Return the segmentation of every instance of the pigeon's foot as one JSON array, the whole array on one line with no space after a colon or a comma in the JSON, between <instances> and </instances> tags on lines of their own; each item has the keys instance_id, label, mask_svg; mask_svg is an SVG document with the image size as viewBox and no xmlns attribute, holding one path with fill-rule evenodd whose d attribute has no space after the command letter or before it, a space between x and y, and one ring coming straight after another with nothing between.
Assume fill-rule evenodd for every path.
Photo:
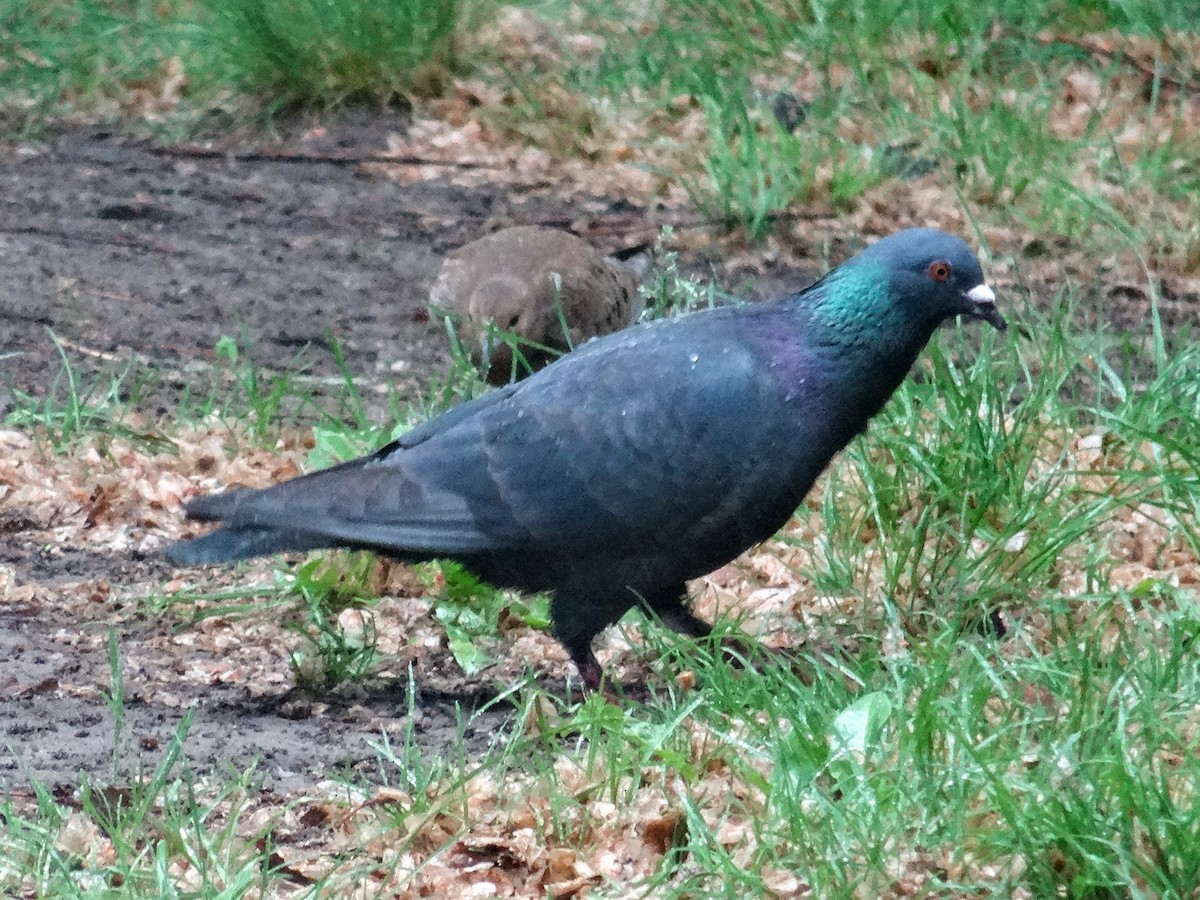
<instances>
[{"instance_id":1,"label":"pigeon's foot","mask_svg":"<svg viewBox=\"0 0 1200 900\"><path fill-rule=\"evenodd\" d=\"M645 682L640 680L621 681L606 675L589 646L585 649L570 649L571 658L579 673L585 699L593 693L601 693L608 699L615 702L646 702L653 696L653 692Z\"/></svg>"},{"instance_id":2,"label":"pigeon's foot","mask_svg":"<svg viewBox=\"0 0 1200 900\"><path fill-rule=\"evenodd\" d=\"M585 694L590 694L601 689L604 679L604 673L597 659L591 649L590 644L585 647L568 647L569 654L579 673L583 686Z\"/></svg>"},{"instance_id":3,"label":"pigeon's foot","mask_svg":"<svg viewBox=\"0 0 1200 900\"><path fill-rule=\"evenodd\" d=\"M641 704L646 704L657 696L646 681L639 679L629 681L605 680L605 695L608 699L617 703L630 702Z\"/></svg>"},{"instance_id":4,"label":"pigeon's foot","mask_svg":"<svg viewBox=\"0 0 1200 900\"><path fill-rule=\"evenodd\" d=\"M698 618L681 602L677 601L669 605L659 606L654 609L662 623L672 630L685 636L698 639L710 636L712 632L712 625Z\"/></svg>"},{"instance_id":5,"label":"pigeon's foot","mask_svg":"<svg viewBox=\"0 0 1200 900\"><path fill-rule=\"evenodd\" d=\"M711 636L713 629L711 625L695 616L682 602L656 608L656 610L662 623L674 631L686 637L701 640ZM751 637L744 635L724 637L720 643L723 658L726 663L737 669L747 668L748 660L762 655L764 649Z\"/></svg>"}]
</instances>

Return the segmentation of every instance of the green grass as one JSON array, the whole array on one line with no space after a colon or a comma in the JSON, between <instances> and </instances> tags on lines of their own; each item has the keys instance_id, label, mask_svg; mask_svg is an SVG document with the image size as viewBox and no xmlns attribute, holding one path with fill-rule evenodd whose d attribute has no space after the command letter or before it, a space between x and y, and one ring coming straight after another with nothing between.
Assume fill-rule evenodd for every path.
<instances>
[{"instance_id":1,"label":"green grass","mask_svg":"<svg viewBox=\"0 0 1200 900\"><path fill-rule=\"evenodd\" d=\"M210 47L226 59L234 84L252 93L269 91L280 105L329 105L347 101L374 102L386 105L413 92L426 93L440 89L454 67L455 31L460 15L460 3L454 0L427 3L414 0L362 3L342 3L323 0L208 0L206 5L211 15Z\"/></svg>"},{"instance_id":2,"label":"green grass","mask_svg":"<svg viewBox=\"0 0 1200 900\"><path fill-rule=\"evenodd\" d=\"M637 108L658 125L643 129L648 141L697 106L703 111L709 136L693 166L663 173L668 180L680 179L707 214L760 238L783 212L814 200L847 209L897 177L878 162L892 148L915 143L922 156L938 164L939 180L956 187L968 207L1003 222L1082 237L1151 229L1175 240L1178 258L1194 259L1195 236L1149 220L1139 203L1110 200L1108 186L1130 188L1152 184L1167 197L1195 179L1200 149L1187 126L1186 99L1171 87L1170 77L1195 77L1187 55L1159 50L1165 78L1145 81L1146 98L1108 86L1120 76L1132 84L1144 77L1122 55L1096 56L1071 41L1078 35L1115 29L1134 35L1160 36L1175 28L1194 33L1195 23L1175 5L1048 1L1031 4L1000 1L978 4L877 2L796 4L766 0L732 5L714 0L690 0L651 8L636 4L584 4L586 29L603 37L602 51L580 62L565 48L562 67L539 72L540 83L559 82L568 93ZM1077 134L1058 131L1065 80L1079 71L1095 76L1099 96ZM801 81L808 119L790 134L775 123L764 97ZM1112 120L1119 130L1149 124L1139 146L1117 150ZM560 3L539 6L550 21L566 15ZM1156 137L1163 128L1179 131L1167 150ZM1062 41L1040 41L1043 32L1064 36Z\"/></svg>"},{"instance_id":3,"label":"green grass","mask_svg":"<svg viewBox=\"0 0 1200 900\"><path fill-rule=\"evenodd\" d=\"M0 0L0 128L1 132L36 136L51 115L110 118L156 112L175 103L171 97L158 101L137 93L144 88L151 95L177 74L179 62L186 66L197 63L191 31L181 15L187 6L170 0L163 4L138 0L58 2L51 0ZM139 98L149 109L138 110Z\"/></svg>"},{"instance_id":4,"label":"green grass","mask_svg":"<svg viewBox=\"0 0 1200 900\"><path fill-rule=\"evenodd\" d=\"M378 745L375 771L346 787L346 798L387 791L379 805L333 800L371 839L328 864L311 897L368 878L380 888L434 884L461 840L478 847L533 820L529 847L585 860L652 827L672 850L638 876L639 888L667 898L767 896L790 876L821 897L890 896L909 883L923 896L1187 897L1200 877L1200 813L1195 803L1200 596L1159 568L1162 553L1199 555L1200 470L1193 434L1200 412L1200 350L1153 350L1126 376L1121 342L1068 328L1070 302L1041 319L1031 310L1018 316L1035 338L958 329L938 336L921 371L832 469L804 517L820 517L816 544L783 534L775 548L836 611L809 608L813 639L794 659L755 654L748 669L731 668L713 642L692 643L643 624L637 651L662 672L655 700L613 703L598 695L572 707L519 681L502 702L515 704L512 732L496 735L491 752L427 754L416 731ZM195 859L204 895L283 884L286 876L236 825L253 800L252 772L200 783L181 770L171 750L149 779L128 793L83 783L78 804L40 790L35 805L6 806L0 889L43 890L120 881L116 896L166 896L171 860ZM361 556L346 565L312 561L266 594L304 608L323 685L365 676L381 659L368 634L347 633L337 611L372 603ZM483 667L499 645L475 641L500 629L495 597L449 567L440 619L464 663ZM1151 523L1147 577L1119 575L1127 523ZM62 849L68 820L113 844L116 862ZM596 896L628 896L629 884L599 882ZM688 691L670 680L681 669L692 670L701 686ZM1008 628L1002 637L979 625L995 610ZM99 791L128 803L115 813L93 798ZM123 701L119 678L109 696L115 711ZM535 864L513 848L513 869ZM159 614L186 616L186 607L162 606Z\"/></svg>"},{"instance_id":5,"label":"green grass","mask_svg":"<svg viewBox=\"0 0 1200 900\"><path fill-rule=\"evenodd\" d=\"M182 383L171 386L172 395L179 397L174 412L179 423L217 422L250 435L257 443L273 445L281 431L317 420L314 460L345 459L373 439L380 447L387 437L370 422L357 382L345 359L340 343L330 334L329 343L338 375L328 378L305 376L296 371L312 365L303 349L280 370L265 370L256 363L247 348L228 335L217 340L213 366L173 376ZM156 392L164 390L163 373L138 360L90 367L50 332L62 363L52 382L41 393L14 391L5 423L39 432L56 452L66 452L96 434L123 438L136 444L161 449L171 443L164 430L146 423L140 409L152 403ZM461 371L447 374L444 383L432 388L421 408L426 410L430 403L448 403L478 388L468 361L460 362ZM413 418L412 401L389 391L385 402L394 420L406 422ZM352 450L346 442L350 434L355 436Z\"/></svg>"},{"instance_id":6,"label":"green grass","mask_svg":"<svg viewBox=\"0 0 1200 900\"><path fill-rule=\"evenodd\" d=\"M255 774L251 769L216 785L193 778L181 762L191 716L187 714L159 764L140 782L108 785L85 776L76 798L66 799L37 784L35 811L17 810L10 799L0 801L5 826L0 832L0 847L4 851L0 869L0 884L10 896L69 897L187 897L187 880L203 886L205 896L239 897L270 882L271 850L268 835L248 834L241 817L250 810Z\"/></svg>"},{"instance_id":7,"label":"green grass","mask_svg":"<svg viewBox=\"0 0 1200 900\"><path fill-rule=\"evenodd\" d=\"M128 749L124 728L125 695L118 637L109 631L110 688L106 691L113 732L112 767L108 777L82 772L77 792L66 792L32 781L33 805L18 809L10 796L0 800L0 889L10 896L69 897L183 897L187 880L204 886L210 896L240 896L267 883L272 864L269 832L248 829L241 818L251 804L253 769L231 775L216 783L195 778L186 765L185 747L194 714L190 709L182 714L175 732L151 770L140 767L131 778L125 757Z\"/></svg>"},{"instance_id":8,"label":"green grass","mask_svg":"<svg viewBox=\"0 0 1200 900\"><path fill-rule=\"evenodd\" d=\"M61 365L56 377L45 392L37 395L19 391L14 391L12 408L3 419L9 425L38 430L55 451L65 451L85 437L99 433L119 436L152 445L163 442L134 425L132 413L154 382L154 376L133 361L95 377L82 375L70 354L56 335L51 331L50 336L59 354Z\"/></svg>"},{"instance_id":9,"label":"green grass","mask_svg":"<svg viewBox=\"0 0 1200 900\"><path fill-rule=\"evenodd\" d=\"M463 5L449 0L427 5L413 0L383 0L367 3L339 3L326 0L166 0L160 3L143 0L0 0L0 133L38 138L49 118L133 120L176 138L201 124L213 108L233 109L239 118L303 107L325 108L349 101L387 106L404 97L439 93L456 67L456 31L463 19Z\"/></svg>"},{"instance_id":10,"label":"green grass","mask_svg":"<svg viewBox=\"0 0 1200 900\"><path fill-rule=\"evenodd\" d=\"M1200 351L1187 336L1165 335L1156 320L1148 346L1127 347L1122 335L1079 330L1070 280L1053 308L1015 310L1031 260L1017 257L1004 307L1019 328L979 338L973 326L939 335L916 376L830 470L796 524L766 549L795 570L807 640L795 658L763 654L743 670L727 665L714 642L686 643L631 616L641 636L633 652L660 673L650 702L593 697L573 706L518 679L498 701L514 705L513 726L482 753L429 751L415 724L376 743L374 768L329 796L290 798L262 825L253 771L195 779L182 763L186 723L157 766L130 786L81 776L77 797L37 786L32 797L0 800L0 892L37 896L242 896L252 889L324 897L355 888L436 892L460 847L530 879L553 853L604 873L604 853L644 862L649 831L661 845L628 881L601 875L592 897L766 897L806 888L815 896L1191 898L1200 882L1199 595L1170 561L1200 556ZM629 116L649 138L698 113L701 138L653 163L670 184L684 186L706 216L760 238L780 229L787 213L821 203L848 217L873 200L907 196L894 148L937 163L936 179L982 239L998 226L1052 248L1062 235L1108 257L1117 251L1185 275L1200 265L1194 217L1179 216L1200 183L1200 145L1187 124L1191 100L1163 75L1129 98L1103 87L1139 76L1126 58L1097 56L1069 41L1038 42L1037 33L1121 32L1152 37L1195 28L1182 3L828 2L533 5L545 20L604 38L594 55L509 56L506 47L456 46L446 19L406 43L383 39L408 8L292 6L282 20L230 0L223 6L11 3L0 9L0 77L7 127L32 130L46 115L121 108L139 77L164 82L178 56L190 81L182 103L203 106L235 84L314 104L416 92L443 67L473 64L501 79L510 99L504 109L479 112L525 137L568 128L549 148L599 159L608 116ZM387 665L363 556L311 562L246 590L152 598L141 608L185 628L198 615L289 617L308 639L298 669L319 690ZM182 420L222 419L261 446L298 421L318 420L310 462L315 467L377 447L394 432L373 428L347 369L335 407L324 407L302 379L257 370L234 340L220 345L216 371L187 394ZM127 406L148 388L134 370L84 380L64 354L64 375L43 397L18 396L6 424L38 433L64 455L98 432L132 440L140 431ZM512 623L543 625L541 601L494 593L450 567L429 570L443 595L438 617L455 660L485 677ZM335 808L356 840L329 840L316 884L299 885L271 849L296 807ZM463 356L412 410L391 398L395 427L477 395L483 386ZM713 293L678 285L670 258L647 288L649 315L713 303ZM1071 134L1057 130L1064 79L1081 72L1103 86L1094 109ZM761 96L807 77L807 120L790 133L775 123ZM120 749L123 689L116 675L107 696ZM1161 45L1162 72L1194 77L1188 61ZM1146 134L1123 149L1110 121L1143 124ZM222 33L229 46L208 60L200 50ZM696 676L693 690L672 679L682 669Z\"/></svg>"},{"instance_id":11,"label":"green grass","mask_svg":"<svg viewBox=\"0 0 1200 900\"><path fill-rule=\"evenodd\" d=\"M732 227L740 227L753 239L763 238L775 228L778 216L788 209L811 200L817 195L816 179L822 166L830 168L829 198L838 206L860 195L865 187L882 179L865 155L847 147L829 129L809 125L794 135L775 122L766 122L738 98L701 98L711 137L711 149L705 161L703 175L687 177L683 183L696 206L710 218Z\"/></svg>"},{"instance_id":12,"label":"green grass","mask_svg":"<svg viewBox=\"0 0 1200 900\"><path fill-rule=\"evenodd\" d=\"M500 86L504 100L477 113L505 134L561 157L581 157L605 164L609 145L628 145L670 184L684 188L705 215L759 239L776 230L787 214L814 202L848 213L874 198L889 198L905 175L887 162L905 146L933 165L950 203L996 223L1145 252L1147 242L1171 265L1193 273L1200 265L1200 236L1185 208L1200 178L1200 142L1191 126L1186 82L1197 77L1193 57L1169 43L1156 44L1137 65L1121 52L1093 54L1075 38L1114 30L1148 39L1195 32L1186 4L999 0L964 7L948 0L918 5L889 0L856 3L698 0L652 6L637 3L533 4L527 43L481 27L500 16L501 4L485 0L423 4L410 0L349 4L315 0L171 0L167 3L0 0L0 113L9 132L33 134L53 115L138 119L177 135L202 124L210 112L323 108L349 101L380 105L442 93L457 73ZM808 118L791 132L775 123L766 98L799 83ZM1064 128L1064 85L1082 73L1098 92L1080 123ZM704 134L679 137L675 129L695 109L702 112ZM581 32L598 37L597 49L581 55L569 38ZM1177 215L1154 214L1165 203L1180 207Z\"/></svg>"}]
</instances>

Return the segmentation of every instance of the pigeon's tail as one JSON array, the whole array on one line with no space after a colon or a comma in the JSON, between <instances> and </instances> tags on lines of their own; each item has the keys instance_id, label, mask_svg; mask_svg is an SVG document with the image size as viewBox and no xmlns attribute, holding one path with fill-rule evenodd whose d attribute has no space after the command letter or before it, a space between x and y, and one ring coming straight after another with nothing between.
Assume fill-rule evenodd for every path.
<instances>
[{"instance_id":1,"label":"pigeon's tail","mask_svg":"<svg viewBox=\"0 0 1200 900\"><path fill-rule=\"evenodd\" d=\"M180 565L200 565L234 561L286 552L297 552L341 546L348 543L318 529L302 530L269 523L255 522L253 511L246 515L247 508L263 503L270 507L289 497L311 496L313 485L336 480L341 475L361 469L365 464L388 450L390 446L374 456L366 457L293 479L289 482L262 490L236 489L193 499L185 505L186 518L194 521L226 523L224 527L198 538L176 542L165 549L165 556Z\"/></svg>"},{"instance_id":2,"label":"pigeon's tail","mask_svg":"<svg viewBox=\"0 0 1200 900\"><path fill-rule=\"evenodd\" d=\"M371 456L315 472L260 490L236 489L194 499L185 506L186 517L192 521L215 522L223 526L207 535L170 546L165 554L180 564L204 564L233 561L252 557L339 547L377 551L398 560L410 561L497 550L497 535L482 528L461 493L418 479L398 461L378 463L393 447Z\"/></svg>"},{"instance_id":3,"label":"pigeon's tail","mask_svg":"<svg viewBox=\"0 0 1200 900\"><path fill-rule=\"evenodd\" d=\"M178 542L166 548L165 553L174 562L184 565L199 565L228 562L286 552L300 552L337 546L340 542L326 534L272 525L238 521L242 503L268 496L271 489L264 491L237 489L194 499L185 506L187 519L208 522L227 522L226 526L201 537Z\"/></svg>"},{"instance_id":4,"label":"pigeon's tail","mask_svg":"<svg viewBox=\"0 0 1200 900\"><path fill-rule=\"evenodd\" d=\"M338 542L325 535L267 527L249 526L228 526L196 539L180 541L166 548L165 553L173 561L181 565L201 565L233 561L285 552L305 551L335 546Z\"/></svg>"}]
</instances>

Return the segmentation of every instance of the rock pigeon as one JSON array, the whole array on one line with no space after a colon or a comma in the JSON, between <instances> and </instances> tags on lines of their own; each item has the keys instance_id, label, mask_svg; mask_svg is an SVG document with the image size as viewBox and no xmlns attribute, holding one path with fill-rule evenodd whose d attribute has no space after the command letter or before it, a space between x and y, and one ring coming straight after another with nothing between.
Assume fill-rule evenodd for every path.
<instances>
[{"instance_id":1,"label":"rock pigeon","mask_svg":"<svg viewBox=\"0 0 1200 900\"><path fill-rule=\"evenodd\" d=\"M513 334L522 342L518 348L531 368L537 369L589 339L624 328L639 317L643 303L638 290L642 267L605 256L585 241L569 232L538 226L517 226L498 231L455 250L447 257L430 293L430 305L435 314L446 312L455 320L460 340L471 350L475 363L486 363L488 382L501 385L526 373L525 366L514 367L511 345L495 337L490 325Z\"/></svg>"},{"instance_id":2,"label":"rock pigeon","mask_svg":"<svg viewBox=\"0 0 1200 900\"><path fill-rule=\"evenodd\" d=\"M639 603L672 628L698 638L711 630L686 608L686 585L768 538L786 523L832 457L865 427L900 384L938 325L956 317L985 320L1000 330L1006 327L974 253L958 238L934 229L910 229L882 239L802 291L770 302L708 310L644 324L589 342L526 380L502 387L432 418L372 455L260 490L236 490L196 499L186 507L188 518L225 524L207 536L174 544L167 552L179 564L213 563L272 553L334 547L366 548L405 562L453 557L487 583L526 591L550 591L553 628L590 689L601 685L602 671L591 647L594 636Z\"/></svg>"}]
</instances>

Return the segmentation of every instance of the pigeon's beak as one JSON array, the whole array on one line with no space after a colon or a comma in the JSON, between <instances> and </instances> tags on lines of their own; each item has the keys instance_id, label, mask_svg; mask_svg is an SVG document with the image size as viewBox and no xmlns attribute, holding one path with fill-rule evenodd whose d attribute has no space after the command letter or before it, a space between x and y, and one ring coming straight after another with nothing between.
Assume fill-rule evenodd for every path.
<instances>
[{"instance_id":1,"label":"pigeon's beak","mask_svg":"<svg viewBox=\"0 0 1200 900\"><path fill-rule=\"evenodd\" d=\"M982 283L964 293L972 308L969 314L972 318L985 320L1000 331L1006 330L1007 323L997 310L995 303L995 294L989 286Z\"/></svg>"}]
</instances>

